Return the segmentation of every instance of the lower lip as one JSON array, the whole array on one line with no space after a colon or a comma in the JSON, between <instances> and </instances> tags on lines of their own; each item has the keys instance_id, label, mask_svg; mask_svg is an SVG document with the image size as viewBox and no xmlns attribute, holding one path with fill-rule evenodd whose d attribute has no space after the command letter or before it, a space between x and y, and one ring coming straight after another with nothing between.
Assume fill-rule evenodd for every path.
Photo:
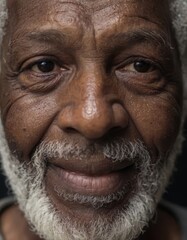
<instances>
[{"instance_id":1,"label":"lower lip","mask_svg":"<svg viewBox=\"0 0 187 240\"><path fill-rule=\"evenodd\" d=\"M78 193L84 195L93 195L97 196L106 195L113 193L119 190L128 185L134 175L135 171L135 169L133 165L119 171L110 173L105 175L95 176L90 176L75 172L68 171L61 168L53 165L47 173L51 175L49 176L48 176L51 180L56 188L57 188L59 192L62 188L63 191L74 193Z\"/></svg>"}]
</instances>

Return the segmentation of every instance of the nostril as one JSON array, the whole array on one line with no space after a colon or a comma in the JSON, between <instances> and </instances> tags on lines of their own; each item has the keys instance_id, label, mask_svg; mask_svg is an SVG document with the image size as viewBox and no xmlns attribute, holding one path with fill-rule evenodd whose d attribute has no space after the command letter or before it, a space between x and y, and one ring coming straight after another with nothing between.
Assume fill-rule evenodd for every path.
<instances>
[{"instance_id":1,"label":"nostril","mask_svg":"<svg viewBox=\"0 0 187 240\"><path fill-rule=\"evenodd\" d=\"M117 132L121 130L122 128L119 126L115 126L117 127L114 127L110 130L113 132Z\"/></svg>"},{"instance_id":2,"label":"nostril","mask_svg":"<svg viewBox=\"0 0 187 240\"><path fill-rule=\"evenodd\" d=\"M62 130L68 134L75 134L79 133L88 139L98 139L103 137L109 133L117 136L123 130L127 128L129 119L128 114L125 108L121 105L117 103L108 103L108 100L103 99L102 100L100 96L97 101L97 109L95 109L97 114L95 114L90 118L85 117L82 111L85 105L82 101L78 106L72 106L65 109L59 113L58 118L58 125Z\"/></svg>"},{"instance_id":3,"label":"nostril","mask_svg":"<svg viewBox=\"0 0 187 240\"><path fill-rule=\"evenodd\" d=\"M63 130L66 131L68 133L73 133L77 132L77 130L71 127L67 127Z\"/></svg>"},{"instance_id":4,"label":"nostril","mask_svg":"<svg viewBox=\"0 0 187 240\"><path fill-rule=\"evenodd\" d=\"M114 127L108 130L110 131L107 132L107 137L109 135L110 136L114 136L112 135L116 136L118 136L116 135L122 132L122 128L119 126L115 126L117 127Z\"/></svg>"}]
</instances>

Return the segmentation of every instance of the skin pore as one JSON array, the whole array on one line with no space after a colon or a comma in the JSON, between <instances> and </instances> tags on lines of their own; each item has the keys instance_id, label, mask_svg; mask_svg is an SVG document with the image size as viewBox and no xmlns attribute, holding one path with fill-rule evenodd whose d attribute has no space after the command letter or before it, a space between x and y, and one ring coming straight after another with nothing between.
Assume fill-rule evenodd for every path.
<instances>
[{"instance_id":1,"label":"skin pore","mask_svg":"<svg viewBox=\"0 0 187 240\"><path fill-rule=\"evenodd\" d=\"M3 43L2 68L0 86L0 99L2 119L7 139L11 152L18 157L21 162L30 162L34 152L42 141L66 141L84 148L111 141L117 138L133 142L139 139L143 142L151 155L152 163L157 162L160 156L162 161L166 160L172 148L178 134L181 120L182 102L181 77L177 51L170 21L168 2L164 1L145 0L101 1L82 1L8 0L9 18ZM46 192L57 211L81 222L86 222L99 216L110 219L114 211L127 203L136 188L136 178L138 173L131 162L127 159L121 163L110 162L98 152L90 155L89 159L65 158L49 159L45 177ZM110 194L119 190L130 181L130 188L122 200L98 210L89 205L83 205L62 200L56 193L55 188L72 193L77 192L81 194L97 196ZM160 214L163 223L169 221L174 226L172 230L178 229L174 220L169 216ZM169 236L166 228L164 236Z\"/></svg>"}]
</instances>

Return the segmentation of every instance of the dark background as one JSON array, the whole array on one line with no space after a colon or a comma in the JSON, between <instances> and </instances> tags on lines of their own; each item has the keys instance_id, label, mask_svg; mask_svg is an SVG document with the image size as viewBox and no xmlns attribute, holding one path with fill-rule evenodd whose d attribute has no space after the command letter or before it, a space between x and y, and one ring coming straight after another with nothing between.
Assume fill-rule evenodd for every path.
<instances>
[{"instance_id":1,"label":"dark background","mask_svg":"<svg viewBox=\"0 0 187 240\"><path fill-rule=\"evenodd\" d=\"M182 155L178 157L178 160L176 165L176 169L170 182L171 182L169 186L166 190L166 192L164 196L165 199L177 204L183 206L187 207L187 159L186 161L187 155L187 141L185 141L183 145L183 150ZM4 176L0 172L0 198L2 198L8 195L9 193L6 187L6 181ZM184 134L187 139L187 123L186 121L185 127Z\"/></svg>"},{"instance_id":2,"label":"dark background","mask_svg":"<svg viewBox=\"0 0 187 240\"><path fill-rule=\"evenodd\" d=\"M184 136L186 140L184 141L182 154L178 157L178 159L176 163L176 170L174 173L172 178L171 178L169 187L168 187L164 196L164 198L174 203L176 203L182 206L183 206L187 207L187 121L186 121L184 129Z\"/></svg>"}]
</instances>

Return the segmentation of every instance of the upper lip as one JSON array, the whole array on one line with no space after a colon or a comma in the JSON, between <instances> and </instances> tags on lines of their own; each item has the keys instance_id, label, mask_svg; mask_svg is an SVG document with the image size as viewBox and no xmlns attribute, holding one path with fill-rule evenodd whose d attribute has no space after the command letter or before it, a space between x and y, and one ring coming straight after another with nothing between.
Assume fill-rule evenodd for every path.
<instances>
[{"instance_id":1,"label":"upper lip","mask_svg":"<svg viewBox=\"0 0 187 240\"><path fill-rule=\"evenodd\" d=\"M98 158L93 156L88 159L80 160L71 159L67 160L60 158L56 158L48 160L48 165L52 165L63 169L68 171L86 175L93 176L105 175L113 172L117 172L133 165L134 161L126 159L120 162L113 162L112 159L102 158Z\"/></svg>"}]
</instances>

